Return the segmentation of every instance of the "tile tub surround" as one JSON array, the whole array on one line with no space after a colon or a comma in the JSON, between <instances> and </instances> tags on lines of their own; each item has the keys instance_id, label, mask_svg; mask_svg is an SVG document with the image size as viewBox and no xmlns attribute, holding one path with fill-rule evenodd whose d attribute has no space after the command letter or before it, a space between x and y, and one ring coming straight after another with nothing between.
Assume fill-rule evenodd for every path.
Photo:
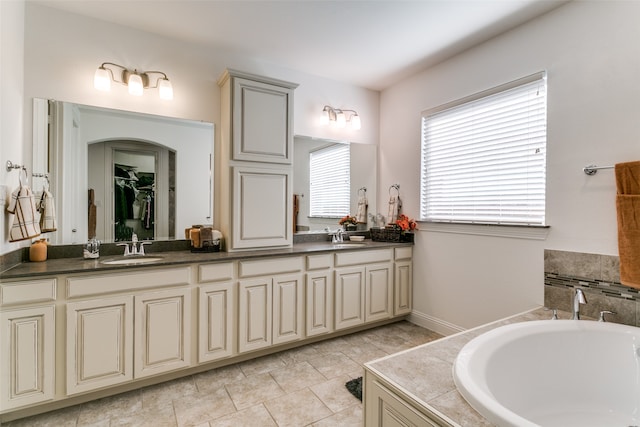
<instances>
[{"instance_id":1,"label":"tile tub surround","mask_svg":"<svg viewBox=\"0 0 640 427\"><path fill-rule=\"evenodd\" d=\"M373 374L389 384L396 390L405 395L403 398L409 401L413 400L426 411L437 415L447 423L442 426L465 427L487 427L492 425L469 405L459 393L454 383L452 369L454 361L462 347L473 338L499 326L526 321L550 319L551 314L547 309L540 308L472 329L364 364L367 376ZM560 319L569 319L570 313L562 311L558 313ZM365 401L367 391L365 386Z\"/></svg>"},{"instance_id":2,"label":"tile tub surround","mask_svg":"<svg viewBox=\"0 0 640 427\"><path fill-rule=\"evenodd\" d=\"M3 423L3 427L96 426L176 427L189 426L210 427L221 426L304 426L325 427L362 425L362 403L347 391L345 384L348 380L363 375L363 362L441 338L438 334L405 321L399 322L320 342L200 373L194 375L31 417Z\"/></svg>"},{"instance_id":3,"label":"tile tub surround","mask_svg":"<svg viewBox=\"0 0 640 427\"><path fill-rule=\"evenodd\" d=\"M568 311L572 310L575 288L580 288L584 290L588 303L580 307L582 315L598 319L600 311L607 310L617 313L607 315L608 321L635 326L640 326L640 295L639 290L622 285L619 278L619 260L617 256L550 250L545 250L544 257L545 274L544 281L544 303L546 307Z\"/></svg>"}]
</instances>

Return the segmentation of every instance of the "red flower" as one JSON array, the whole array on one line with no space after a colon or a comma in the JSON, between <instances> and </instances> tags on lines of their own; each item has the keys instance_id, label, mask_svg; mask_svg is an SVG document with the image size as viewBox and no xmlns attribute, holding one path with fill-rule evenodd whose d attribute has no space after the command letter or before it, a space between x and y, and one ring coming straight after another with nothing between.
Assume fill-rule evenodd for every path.
<instances>
[{"instance_id":1,"label":"red flower","mask_svg":"<svg viewBox=\"0 0 640 427\"><path fill-rule=\"evenodd\" d=\"M401 213L395 223L395 224L400 227L402 231L412 231L416 229L417 229L417 224L414 220L409 218L405 215Z\"/></svg>"}]
</instances>

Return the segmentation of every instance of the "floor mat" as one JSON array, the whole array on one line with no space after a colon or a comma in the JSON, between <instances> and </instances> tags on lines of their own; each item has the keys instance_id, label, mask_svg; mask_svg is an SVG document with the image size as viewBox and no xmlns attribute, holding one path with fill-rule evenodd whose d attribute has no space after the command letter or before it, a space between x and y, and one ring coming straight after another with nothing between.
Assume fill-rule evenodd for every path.
<instances>
[{"instance_id":1,"label":"floor mat","mask_svg":"<svg viewBox=\"0 0 640 427\"><path fill-rule=\"evenodd\" d=\"M362 377L358 377L358 378L348 381L345 385L348 391L357 398L361 401L362 401Z\"/></svg>"}]
</instances>

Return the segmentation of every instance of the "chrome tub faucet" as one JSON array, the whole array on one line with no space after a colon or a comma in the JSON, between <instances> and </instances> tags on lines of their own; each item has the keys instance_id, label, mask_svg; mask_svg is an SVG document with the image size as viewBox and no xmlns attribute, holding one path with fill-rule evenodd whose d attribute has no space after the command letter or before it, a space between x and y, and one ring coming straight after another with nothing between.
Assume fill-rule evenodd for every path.
<instances>
[{"instance_id":1,"label":"chrome tub faucet","mask_svg":"<svg viewBox=\"0 0 640 427\"><path fill-rule=\"evenodd\" d=\"M579 320L580 318L580 305L583 304L587 304L587 300L582 289L576 288L573 303L573 311L572 320Z\"/></svg>"}]
</instances>

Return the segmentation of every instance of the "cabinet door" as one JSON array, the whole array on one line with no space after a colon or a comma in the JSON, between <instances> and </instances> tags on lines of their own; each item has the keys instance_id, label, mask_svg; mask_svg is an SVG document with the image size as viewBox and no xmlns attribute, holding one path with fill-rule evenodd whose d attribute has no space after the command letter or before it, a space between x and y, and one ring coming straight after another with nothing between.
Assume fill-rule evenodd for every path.
<instances>
[{"instance_id":1,"label":"cabinet door","mask_svg":"<svg viewBox=\"0 0 640 427\"><path fill-rule=\"evenodd\" d=\"M328 333L333 331L333 285L332 274L329 269L325 271L306 273L306 336L309 337Z\"/></svg>"},{"instance_id":2,"label":"cabinet door","mask_svg":"<svg viewBox=\"0 0 640 427\"><path fill-rule=\"evenodd\" d=\"M125 382L133 379L133 296L121 296L88 301L67 303L67 355L67 395L70 395Z\"/></svg>"},{"instance_id":3,"label":"cabinet door","mask_svg":"<svg viewBox=\"0 0 640 427\"><path fill-rule=\"evenodd\" d=\"M277 246L289 246L292 241L291 218L292 207L291 203L291 169L271 169L247 167L233 167L233 208L235 212L233 222L232 249L238 249Z\"/></svg>"},{"instance_id":4,"label":"cabinet door","mask_svg":"<svg viewBox=\"0 0 640 427\"><path fill-rule=\"evenodd\" d=\"M54 398L55 340L55 310L54 306L41 307L3 311L0 315L1 324L0 373L3 383L0 389L0 406L3 410L46 401Z\"/></svg>"},{"instance_id":5,"label":"cabinet door","mask_svg":"<svg viewBox=\"0 0 640 427\"><path fill-rule=\"evenodd\" d=\"M255 279L240 281L239 286L238 339L239 352L246 352L270 346L272 342L272 282L271 278L261 278Z\"/></svg>"},{"instance_id":6,"label":"cabinet door","mask_svg":"<svg viewBox=\"0 0 640 427\"><path fill-rule=\"evenodd\" d=\"M264 162L287 164L291 164L292 160L291 152L292 140L291 130L292 126L293 90L288 88L241 78L234 78L233 89L233 160Z\"/></svg>"},{"instance_id":7,"label":"cabinet door","mask_svg":"<svg viewBox=\"0 0 640 427\"><path fill-rule=\"evenodd\" d=\"M436 427L440 425L427 417L402 400L390 390L373 378L367 378L365 386L365 400L364 404L365 412L365 425L372 427ZM364 377L368 377L367 373Z\"/></svg>"},{"instance_id":8,"label":"cabinet door","mask_svg":"<svg viewBox=\"0 0 640 427\"><path fill-rule=\"evenodd\" d=\"M191 297L189 288L146 293L135 296L135 308L136 312L135 327L135 352L134 373L135 379L190 366L190 340L191 336L190 319Z\"/></svg>"},{"instance_id":9,"label":"cabinet door","mask_svg":"<svg viewBox=\"0 0 640 427\"><path fill-rule=\"evenodd\" d=\"M408 314L412 311L412 261L398 261L395 263L394 292L394 315L397 316Z\"/></svg>"},{"instance_id":10,"label":"cabinet door","mask_svg":"<svg viewBox=\"0 0 640 427\"><path fill-rule=\"evenodd\" d=\"M338 330L358 325L364 323L365 306L364 292L365 270L363 267L353 267L349 268L335 269L335 329Z\"/></svg>"},{"instance_id":11,"label":"cabinet door","mask_svg":"<svg viewBox=\"0 0 640 427\"><path fill-rule=\"evenodd\" d=\"M234 309L234 285L230 282L205 286L201 286L199 290L199 345L198 362L202 363L228 357L233 355Z\"/></svg>"},{"instance_id":12,"label":"cabinet door","mask_svg":"<svg viewBox=\"0 0 640 427\"><path fill-rule=\"evenodd\" d=\"M391 262L382 264L368 265L365 269L366 273L365 296L366 300L365 307L365 321L368 322L386 319L392 317L393 309L393 295L392 266Z\"/></svg>"},{"instance_id":13,"label":"cabinet door","mask_svg":"<svg viewBox=\"0 0 640 427\"><path fill-rule=\"evenodd\" d=\"M273 280L273 324L272 341L273 345L302 339L304 334L303 301L303 279L302 274L293 274L291 275L276 276Z\"/></svg>"}]
</instances>

